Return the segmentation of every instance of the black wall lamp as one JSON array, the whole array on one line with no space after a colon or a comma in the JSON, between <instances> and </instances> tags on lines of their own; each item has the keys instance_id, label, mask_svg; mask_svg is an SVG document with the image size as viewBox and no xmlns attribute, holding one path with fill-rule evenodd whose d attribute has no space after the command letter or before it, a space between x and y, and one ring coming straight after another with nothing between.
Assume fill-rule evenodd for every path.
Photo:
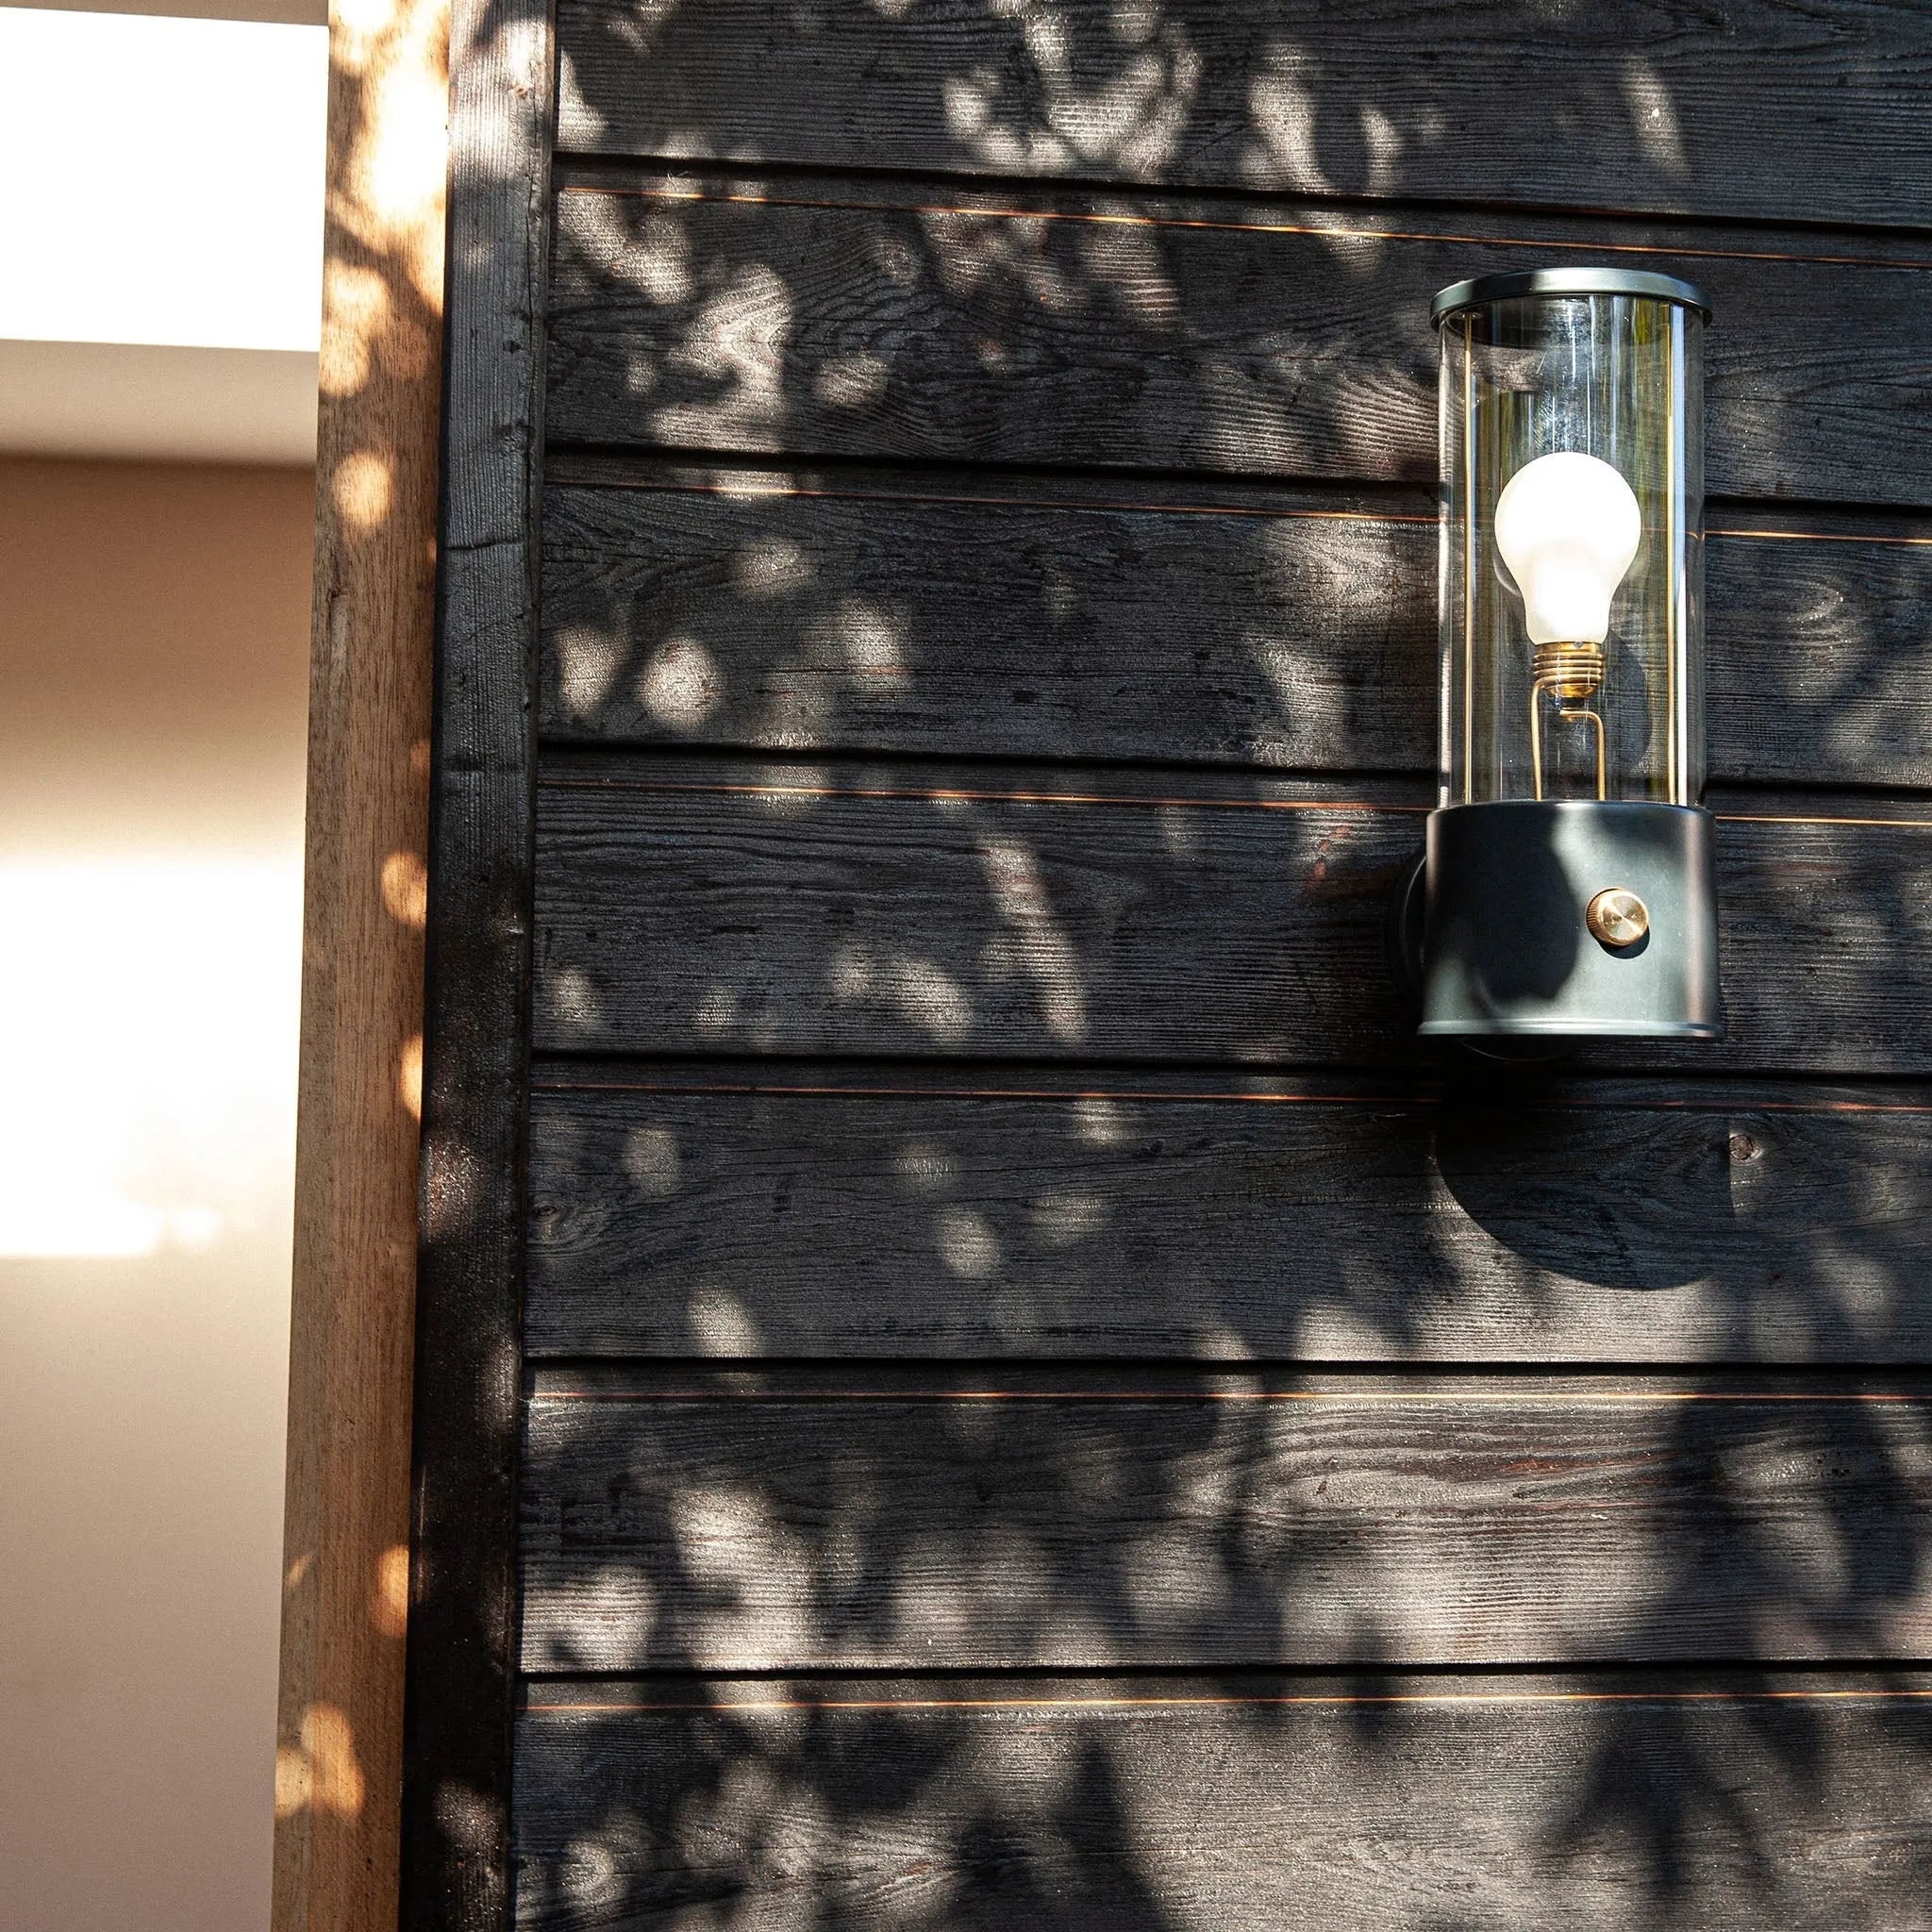
<instances>
[{"instance_id":1,"label":"black wall lamp","mask_svg":"<svg viewBox=\"0 0 1932 1932\"><path fill-rule=\"evenodd\" d=\"M1663 275L1577 267L1489 276L1446 288L1432 305L1441 345L1440 791L1419 873L1406 883L1399 922L1408 977L1418 983L1424 1036L1721 1038L1711 820L1701 807L1704 783L1702 606L1702 331L1712 311L1699 289Z\"/></svg>"}]
</instances>

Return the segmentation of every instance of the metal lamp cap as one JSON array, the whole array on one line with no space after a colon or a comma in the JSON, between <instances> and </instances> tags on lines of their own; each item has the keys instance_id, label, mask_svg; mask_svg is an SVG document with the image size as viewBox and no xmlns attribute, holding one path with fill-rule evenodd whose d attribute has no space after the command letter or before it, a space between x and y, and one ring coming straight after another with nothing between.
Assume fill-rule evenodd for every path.
<instances>
[{"instance_id":1,"label":"metal lamp cap","mask_svg":"<svg viewBox=\"0 0 1932 1932\"><path fill-rule=\"evenodd\" d=\"M1438 326L1452 315L1470 308L1511 299L1596 295L1618 295L1664 301L1696 310L1708 325L1714 313L1709 297L1695 284L1661 274L1615 267L1577 266L1495 274L1458 282L1438 292L1431 305L1431 322Z\"/></svg>"}]
</instances>

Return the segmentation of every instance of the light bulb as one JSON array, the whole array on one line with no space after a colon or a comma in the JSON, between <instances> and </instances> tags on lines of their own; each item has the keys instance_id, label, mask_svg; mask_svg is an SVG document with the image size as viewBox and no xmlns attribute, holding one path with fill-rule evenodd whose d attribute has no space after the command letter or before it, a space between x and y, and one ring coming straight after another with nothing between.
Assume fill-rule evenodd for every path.
<instances>
[{"instance_id":1,"label":"light bulb","mask_svg":"<svg viewBox=\"0 0 1932 1932\"><path fill-rule=\"evenodd\" d=\"M1499 495L1494 521L1496 545L1524 599L1527 631L1532 643L1603 643L1608 631L1610 602L1635 557L1641 539L1641 514L1636 495L1616 467L1581 452L1560 452L1538 458L1516 472Z\"/></svg>"}]
</instances>

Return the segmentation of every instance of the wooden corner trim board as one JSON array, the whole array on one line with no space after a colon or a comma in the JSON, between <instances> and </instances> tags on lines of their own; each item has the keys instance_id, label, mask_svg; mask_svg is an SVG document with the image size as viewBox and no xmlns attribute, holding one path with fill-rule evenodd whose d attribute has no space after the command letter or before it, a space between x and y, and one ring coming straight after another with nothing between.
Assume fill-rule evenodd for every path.
<instances>
[{"instance_id":1,"label":"wooden corner trim board","mask_svg":"<svg viewBox=\"0 0 1932 1932\"><path fill-rule=\"evenodd\" d=\"M541 470L541 315L547 270L552 31L544 0L458 0L451 18L448 246L429 882L411 1507L412 1591L405 1709L400 1924L413 1932L506 1932L511 1908L509 1812L516 1620L515 1546L531 890L535 710L519 698L535 685L538 600L535 539Z\"/></svg>"},{"instance_id":2,"label":"wooden corner trim board","mask_svg":"<svg viewBox=\"0 0 1932 1932\"><path fill-rule=\"evenodd\" d=\"M376 0L331 18L307 817L304 949L272 1924L277 1932L385 1932L395 1924L403 1742L403 1641L408 1608L408 1486L425 909L440 396L446 0Z\"/></svg>"}]
</instances>

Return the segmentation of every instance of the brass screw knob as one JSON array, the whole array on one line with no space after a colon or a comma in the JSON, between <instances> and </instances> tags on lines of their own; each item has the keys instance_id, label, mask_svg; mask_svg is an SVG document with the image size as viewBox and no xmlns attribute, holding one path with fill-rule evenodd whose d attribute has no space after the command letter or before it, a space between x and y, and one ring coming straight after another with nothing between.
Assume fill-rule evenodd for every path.
<instances>
[{"instance_id":1,"label":"brass screw knob","mask_svg":"<svg viewBox=\"0 0 1932 1932\"><path fill-rule=\"evenodd\" d=\"M1600 943L1613 950L1625 950L1642 941L1649 929L1648 910L1641 899L1628 890L1619 888L1601 891L1589 903L1585 919L1590 932Z\"/></svg>"}]
</instances>

